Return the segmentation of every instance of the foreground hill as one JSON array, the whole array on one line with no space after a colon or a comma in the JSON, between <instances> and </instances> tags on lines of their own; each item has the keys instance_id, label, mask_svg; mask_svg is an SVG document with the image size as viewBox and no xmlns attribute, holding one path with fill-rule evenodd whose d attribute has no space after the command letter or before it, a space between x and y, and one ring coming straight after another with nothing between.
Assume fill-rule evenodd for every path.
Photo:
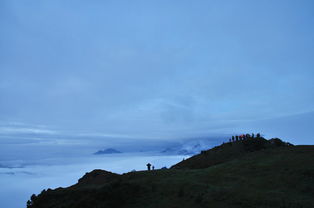
<instances>
[{"instance_id":1,"label":"foreground hill","mask_svg":"<svg viewBox=\"0 0 314 208\"><path fill-rule=\"evenodd\" d=\"M131 208L149 208L220 207L283 207L310 208L314 207L314 146L291 146L284 143L280 145L268 145L274 142L263 141L263 145L253 145L252 139L250 144L224 144L207 152L210 156L197 155L176 165L172 169L132 172L120 175L100 170L95 170L81 178L78 183L70 187L44 191L37 196L33 195L28 203L28 208L116 208L120 207ZM218 157L220 151L224 160L213 159ZM235 156L237 150L240 156ZM208 160L214 160L213 164ZM238 147L229 148L233 145ZM229 157L229 150L232 152Z\"/></svg>"}]
</instances>

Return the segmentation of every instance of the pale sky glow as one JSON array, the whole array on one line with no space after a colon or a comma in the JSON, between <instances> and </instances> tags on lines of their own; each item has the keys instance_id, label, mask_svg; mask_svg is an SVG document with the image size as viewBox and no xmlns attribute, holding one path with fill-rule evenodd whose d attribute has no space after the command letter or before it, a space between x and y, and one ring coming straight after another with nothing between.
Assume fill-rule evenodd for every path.
<instances>
[{"instance_id":1,"label":"pale sky glow","mask_svg":"<svg viewBox=\"0 0 314 208\"><path fill-rule=\"evenodd\" d=\"M200 1L191 3L190 1L150 1L35 1L3 0L0 4L0 25L2 29L0 36L0 118L2 123L21 122L30 125L36 124L47 126L47 131L56 131L82 133L113 134L127 137L168 138L210 134L214 132L227 133L237 132L242 123L309 113L310 116L314 110L313 58L314 50L314 5L312 1Z\"/></svg>"}]
</instances>

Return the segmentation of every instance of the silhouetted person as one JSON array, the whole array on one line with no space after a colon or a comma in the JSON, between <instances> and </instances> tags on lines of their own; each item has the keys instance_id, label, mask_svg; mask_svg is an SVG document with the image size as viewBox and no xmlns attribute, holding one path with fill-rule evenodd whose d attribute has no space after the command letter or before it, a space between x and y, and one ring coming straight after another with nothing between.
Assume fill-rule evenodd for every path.
<instances>
[{"instance_id":1,"label":"silhouetted person","mask_svg":"<svg viewBox=\"0 0 314 208\"><path fill-rule=\"evenodd\" d=\"M152 166L149 162L147 165L148 172L149 171L151 170L151 166Z\"/></svg>"},{"instance_id":2,"label":"silhouetted person","mask_svg":"<svg viewBox=\"0 0 314 208\"><path fill-rule=\"evenodd\" d=\"M155 170L155 168L156 167L152 166L152 170Z\"/></svg>"},{"instance_id":3,"label":"silhouetted person","mask_svg":"<svg viewBox=\"0 0 314 208\"><path fill-rule=\"evenodd\" d=\"M244 139L248 139L252 136L250 134L246 134L246 138Z\"/></svg>"}]
</instances>

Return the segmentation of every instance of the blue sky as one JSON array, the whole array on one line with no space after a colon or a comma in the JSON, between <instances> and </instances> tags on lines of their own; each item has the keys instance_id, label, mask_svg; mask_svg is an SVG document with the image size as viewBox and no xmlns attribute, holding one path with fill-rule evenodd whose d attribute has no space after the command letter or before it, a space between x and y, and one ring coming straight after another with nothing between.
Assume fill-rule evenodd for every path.
<instances>
[{"instance_id":1,"label":"blue sky","mask_svg":"<svg viewBox=\"0 0 314 208\"><path fill-rule=\"evenodd\" d=\"M261 131L270 136L283 136L294 143L312 143L310 122L314 121L314 68L314 2L305 0L297 1L266 0L262 1L114 1L85 0L77 1L63 0L39 1L1 0L0 5L0 110L1 134L8 134L8 131L27 131L36 129L48 133L69 134L99 134L120 137L166 139L230 133ZM300 130L305 135L297 139ZM273 121L271 129L266 121ZM290 125L279 128L285 122Z\"/></svg>"},{"instance_id":2,"label":"blue sky","mask_svg":"<svg viewBox=\"0 0 314 208\"><path fill-rule=\"evenodd\" d=\"M134 0L130 1L110 0L0 0L0 198L0 207L23 207L32 193L38 194L43 188L73 185L86 171L98 168L121 173L136 169L145 169L148 161L158 168L171 165L181 160L183 156L156 154L167 147L189 147L199 143L209 148L220 143L232 134L260 132L268 138L277 137L295 144L313 144L314 102L314 2L310 0L263 0L259 1L245 0L200 0L196 1L178 0L168 1ZM115 148L125 153L120 156L97 157L92 153L110 147Z\"/></svg>"}]
</instances>

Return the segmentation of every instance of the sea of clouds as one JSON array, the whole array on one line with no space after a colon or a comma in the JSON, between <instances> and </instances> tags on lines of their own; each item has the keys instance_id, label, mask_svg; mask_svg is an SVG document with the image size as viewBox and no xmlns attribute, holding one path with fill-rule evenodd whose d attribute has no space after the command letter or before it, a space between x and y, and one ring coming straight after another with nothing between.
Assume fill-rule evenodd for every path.
<instances>
[{"instance_id":1,"label":"sea of clouds","mask_svg":"<svg viewBox=\"0 0 314 208\"><path fill-rule=\"evenodd\" d=\"M26 207L26 202L33 193L38 194L44 189L50 188L65 187L75 184L86 172L90 172L94 169L102 169L118 173L123 173L136 170L145 170L146 166L148 162L154 165L156 169L164 167L168 167L180 161L187 156L179 155L167 155L157 154L153 152L139 152L137 153L128 153L105 155L95 155L71 157L53 157L35 160L32 159L28 160L27 155L19 160L13 160L1 161L0 174L0 207L12 208L21 207Z\"/></svg>"},{"instance_id":2,"label":"sea of clouds","mask_svg":"<svg viewBox=\"0 0 314 208\"><path fill-rule=\"evenodd\" d=\"M120 138L112 135L92 134L63 134L59 132L48 130L42 127L32 127L20 124L6 125L2 124L0 127L0 207L11 208L26 207L26 202L32 194L38 194L44 189L62 187L67 187L74 184L87 172L97 169L101 169L117 173L123 173L132 171L145 170L147 162L153 164L156 169L167 167L167 168L203 149L207 149L218 143L217 140L207 138L178 140L160 140L140 138L142 139L125 137ZM123 153L97 155L93 153L108 148L113 148ZM188 153L185 155L181 153Z\"/></svg>"}]
</instances>

